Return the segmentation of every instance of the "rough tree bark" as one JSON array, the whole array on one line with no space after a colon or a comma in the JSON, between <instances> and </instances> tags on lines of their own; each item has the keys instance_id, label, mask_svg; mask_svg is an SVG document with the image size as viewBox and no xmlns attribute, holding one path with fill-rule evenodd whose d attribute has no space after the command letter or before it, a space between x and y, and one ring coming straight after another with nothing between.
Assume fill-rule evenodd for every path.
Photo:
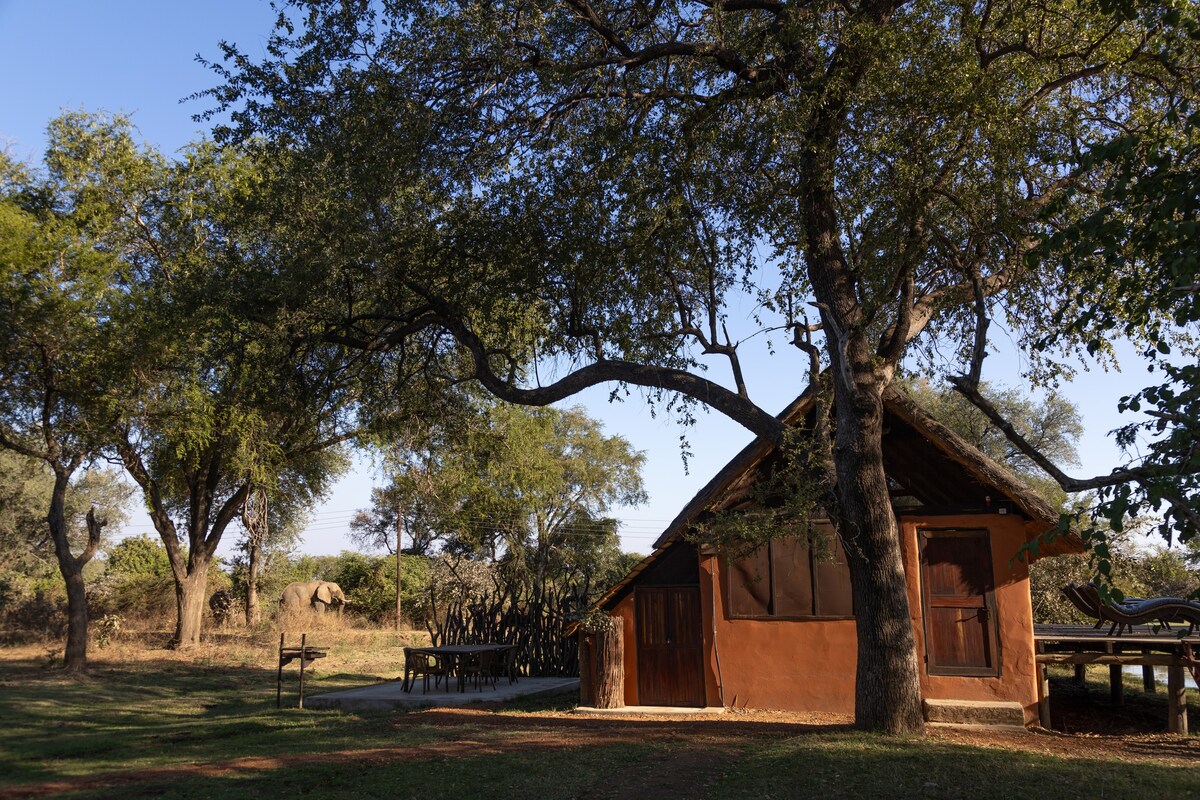
<instances>
[{"instance_id":1,"label":"rough tree bark","mask_svg":"<svg viewBox=\"0 0 1200 800\"><path fill-rule=\"evenodd\" d=\"M172 646L178 649L192 649L200 644L204 611L206 607L207 574L210 562L206 557L199 559L189 559L188 572L183 578L176 580L177 620Z\"/></svg>"},{"instance_id":2,"label":"rough tree bark","mask_svg":"<svg viewBox=\"0 0 1200 800\"><path fill-rule=\"evenodd\" d=\"M836 198L835 163L846 115L849 92L860 82L871 55L849 47L834 58L828 72L830 90L814 112L806 135L810 145L803 157L801 203L805 212L804 248L807 268L821 314L831 368L836 416L833 453L838 530L846 549L854 593L858 647L855 726L892 733L922 732L919 673L898 530L883 464L883 391L890 382L902 350L902 332L878 348L869 339L854 276L842 248ZM895 331L907 331L908 295L902 292ZM889 12L886 2L873 9L882 22Z\"/></svg>"},{"instance_id":3,"label":"rough tree bark","mask_svg":"<svg viewBox=\"0 0 1200 800\"><path fill-rule=\"evenodd\" d=\"M840 507L839 531L847 552L855 604L858 653L856 680L856 726L868 729L897 733L922 731L919 672L898 528L891 506L883 464L881 439L883 411L880 397L873 391L856 403L844 398L840 403L835 436Z\"/></svg>"},{"instance_id":4,"label":"rough tree bark","mask_svg":"<svg viewBox=\"0 0 1200 800\"><path fill-rule=\"evenodd\" d=\"M595 708L620 708L625 706L624 688L623 630L618 626L609 631L600 631L593 636L593 649L596 672L595 691Z\"/></svg>"},{"instance_id":5,"label":"rough tree bark","mask_svg":"<svg viewBox=\"0 0 1200 800\"><path fill-rule=\"evenodd\" d=\"M88 540L81 555L76 556L71 552L65 508L65 497L73 470L55 468L55 481L52 492L47 521L60 570L66 586L68 613L68 624L65 648L64 666L67 671L78 673L85 671L87 666L88 620L86 589L82 573L84 567L94 555L99 544L101 530L106 523L96 519L94 509L89 510L87 517Z\"/></svg>"}]
</instances>

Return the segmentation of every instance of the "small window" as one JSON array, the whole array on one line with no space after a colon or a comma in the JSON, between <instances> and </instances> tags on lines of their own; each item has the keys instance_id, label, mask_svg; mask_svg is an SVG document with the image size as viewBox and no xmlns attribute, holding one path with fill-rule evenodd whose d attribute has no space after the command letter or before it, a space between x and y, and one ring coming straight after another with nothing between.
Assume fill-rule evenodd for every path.
<instances>
[{"instance_id":1,"label":"small window","mask_svg":"<svg viewBox=\"0 0 1200 800\"><path fill-rule=\"evenodd\" d=\"M817 547L810 547L807 537L789 538L772 540L748 556L726 564L728 606L731 618L772 618L781 619L852 618L854 614L849 570L844 551L831 525L817 525Z\"/></svg>"}]
</instances>

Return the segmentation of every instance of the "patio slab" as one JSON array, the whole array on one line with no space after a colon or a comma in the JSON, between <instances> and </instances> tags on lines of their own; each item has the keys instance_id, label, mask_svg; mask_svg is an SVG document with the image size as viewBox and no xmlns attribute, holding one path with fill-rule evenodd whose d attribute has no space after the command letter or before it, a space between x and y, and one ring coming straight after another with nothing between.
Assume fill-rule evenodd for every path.
<instances>
[{"instance_id":1,"label":"patio slab","mask_svg":"<svg viewBox=\"0 0 1200 800\"><path fill-rule=\"evenodd\" d=\"M305 707L313 709L336 709L355 710L380 709L413 709L435 707L460 706L482 702L502 702L535 695L578 692L579 678L552 678L522 677L517 683L509 684L506 678L498 682L495 689L484 685L481 691L468 687L466 691L446 691L444 686L436 691L431 685L429 693L423 693L420 681L412 692L403 692L401 681L396 680L365 687L305 697Z\"/></svg>"}]
</instances>

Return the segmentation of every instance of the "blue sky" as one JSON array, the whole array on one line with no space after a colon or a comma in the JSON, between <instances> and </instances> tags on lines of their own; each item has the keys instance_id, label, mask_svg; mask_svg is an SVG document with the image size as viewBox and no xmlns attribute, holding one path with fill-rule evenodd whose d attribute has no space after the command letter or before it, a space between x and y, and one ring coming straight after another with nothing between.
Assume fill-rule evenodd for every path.
<instances>
[{"instance_id":1,"label":"blue sky","mask_svg":"<svg viewBox=\"0 0 1200 800\"><path fill-rule=\"evenodd\" d=\"M128 112L145 140L169 154L200 135L205 128L191 117L207 108L204 100L181 102L183 98L213 85L214 76L194 60L197 54L216 59L220 40L232 41L251 54L260 54L275 17L268 4L257 0L141 0L0 0L0 145L22 160L36 162L41 158L46 123L63 110ZM661 413L655 418L636 394L622 404L608 404L608 389L593 389L574 400L606 423L607 432L623 435L648 457L644 473L651 502L638 509L617 509L626 549L648 552L649 545L692 495L751 438L747 432L717 413L701 413L697 424L684 432ZM1125 373L1085 372L1063 392L1080 406L1088 430L1080 447L1082 466L1072 473L1098 474L1117 465L1118 453L1104 434L1121 423L1116 413L1116 399L1144 385L1140 368ZM314 554L333 553L350 546L344 535L351 512L368 505L370 486L381 479L362 461L315 513L301 549ZM752 398L769 411L778 411L803 388L804 361L786 347L770 356L760 336L743 354ZM990 359L984 376L1007 385L1021 385L1019 359L1009 354ZM144 514L137 514L117 535L154 534ZM680 454L680 435L686 433L693 456L686 472ZM715 360L708 376L728 383L727 365ZM736 327L752 310L748 307L730 310Z\"/></svg>"}]
</instances>

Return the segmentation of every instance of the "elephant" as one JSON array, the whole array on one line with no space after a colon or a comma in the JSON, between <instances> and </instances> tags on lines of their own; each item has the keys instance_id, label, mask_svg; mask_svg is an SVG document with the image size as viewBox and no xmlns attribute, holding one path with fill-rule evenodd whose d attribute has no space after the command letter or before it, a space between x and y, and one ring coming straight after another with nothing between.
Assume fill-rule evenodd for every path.
<instances>
[{"instance_id":1,"label":"elephant","mask_svg":"<svg viewBox=\"0 0 1200 800\"><path fill-rule=\"evenodd\" d=\"M307 609L323 614L329 606L339 613L348 602L344 593L337 583L326 581L314 580L306 582L294 582L285 587L280 600L281 607L297 611Z\"/></svg>"},{"instance_id":2,"label":"elephant","mask_svg":"<svg viewBox=\"0 0 1200 800\"><path fill-rule=\"evenodd\" d=\"M222 589L215 592L209 599L209 605L214 622L218 625L224 625L233 617L236 601L233 594L228 590Z\"/></svg>"}]
</instances>

